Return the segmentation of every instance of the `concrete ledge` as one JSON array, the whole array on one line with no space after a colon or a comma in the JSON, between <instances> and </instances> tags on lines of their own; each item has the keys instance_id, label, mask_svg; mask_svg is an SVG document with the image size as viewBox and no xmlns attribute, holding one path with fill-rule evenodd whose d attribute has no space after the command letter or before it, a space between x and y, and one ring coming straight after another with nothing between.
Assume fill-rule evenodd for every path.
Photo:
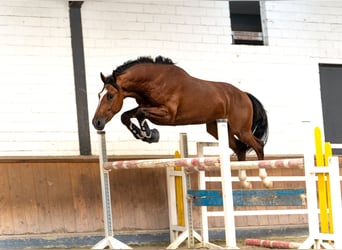
<instances>
[{"instance_id":1,"label":"concrete ledge","mask_svg":"<svg viewBox=\"0 0 342 250\"><path fill-rule=\"evenodd\" d=\"M56 247L60 248L83 247L87 247L92 246L104 238L101 234L89 234L59 234L37 235L4 236L0 236L0 249L8 249L39 248L51 248ZM255 227L237 228L237 239L242 240L248 238L263 238L279 237L304 236L308 235L308 229L306 225L302 227ZM162 243L169 244L169 231L159 231L145 232L138 231L136 232L115 233L115 238L129 245L138 245ZM224 241L224 232L221 228L216 230L210 230L210 241Z\"/></svg>"}]
</instances>

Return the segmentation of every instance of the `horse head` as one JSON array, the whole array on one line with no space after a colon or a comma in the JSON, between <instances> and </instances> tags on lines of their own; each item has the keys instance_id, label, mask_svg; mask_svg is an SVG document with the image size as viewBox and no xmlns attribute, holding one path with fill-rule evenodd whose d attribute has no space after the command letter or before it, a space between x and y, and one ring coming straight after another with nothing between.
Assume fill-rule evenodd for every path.
<instances>
[{"instance_id":1,"label":"horse head","mask_svg":"<svg viewBox=\"0 0 342 250\"><path fill-rule=\"evenodd\" d=\"M100 75L103 82L104 86L100 93L98 95L99 99L99 103L92 121L94 127L98 130L102 130L107 122L111 120L114 115L120 111L123 105L123 101L124 97L123 92L120 86L116 83L116 79L114 74L105 77L102 73Z\"/></svg>"}]
</instances>

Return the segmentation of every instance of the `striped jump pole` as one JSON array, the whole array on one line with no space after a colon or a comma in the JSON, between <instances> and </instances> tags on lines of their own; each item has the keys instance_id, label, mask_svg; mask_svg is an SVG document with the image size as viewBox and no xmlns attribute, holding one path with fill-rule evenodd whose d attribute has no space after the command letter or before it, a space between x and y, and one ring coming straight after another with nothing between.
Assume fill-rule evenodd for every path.
<instances>
[{"instance_id":1,"label":"striped jump pole","mask_svg":"<svg viewBox=\"0 0 342 250\"><path fill-rule=\"evenodd\" d=\"M211 171L220 169L221 162L220 157L197 157L193 158L179 158L143 160L129 160L110 162L106 162L103 167L107 170L132 169L138 168L142 169L147 168L165 168L169 167L182 166L186 172L207 171ZM247 170L265 168L265 169L278 168L304 168L304 158L293 158L291 159L263 160L261 161L236 161L230 162L231 166L231 170L239 170L243 169Z\"/></svg>"},{"instance_id":2,"label":"striped jump pole","mask_svg":"<svg viewBox=\"0 0 342 250\"><path fill-rule=\"evenodd\" d=\"M297 249L300 247L300 243L296 242L290 242L274 240L270 240L252 239L246 239L245 242L246 245L253 246L268 248L283 249Z\"/></svg>"}]
</instances>

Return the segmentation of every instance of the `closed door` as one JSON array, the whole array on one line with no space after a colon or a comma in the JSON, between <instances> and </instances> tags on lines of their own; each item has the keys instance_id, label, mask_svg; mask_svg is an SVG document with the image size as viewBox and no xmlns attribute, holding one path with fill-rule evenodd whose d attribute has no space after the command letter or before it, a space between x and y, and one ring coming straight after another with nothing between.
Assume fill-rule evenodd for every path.
<instances>
[{"instance_id":1,"label":"closed door","mask_svg":"<svg viewBox=\"0 0 342 250\"><path fill-rule=\"evenodd\" d=\"M319 66L320 80L321 92L323 115L325 140L333 143L337 143L342 144L342 65L328 64L320 64ZM334 154L342 154L342 149L337 150L333 150Z\"/></svg>"}]
</instances>

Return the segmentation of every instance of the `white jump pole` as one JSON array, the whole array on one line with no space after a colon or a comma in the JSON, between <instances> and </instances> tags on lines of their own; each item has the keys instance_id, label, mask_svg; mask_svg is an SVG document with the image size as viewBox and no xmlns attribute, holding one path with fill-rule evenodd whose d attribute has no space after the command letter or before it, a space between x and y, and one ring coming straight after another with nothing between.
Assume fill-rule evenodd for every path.
<instances>
[{"instance_id":1,"label":"white jump pole","mask_svg":"<svg viewBox=\"0 0 342 250\"><path fill-rule=\"evenodd\" d=\"M104 226L105 234L105 238L100 241L91 248L94 249L104 249L108 247L111 249L132 249L132 248L120 241L114 238L113 227L112 213L111 204L110 185L109 178L109 171L104 169L104 163L107 162L106 144L105 135L105 131L98 131L99 145L99 166L101 181L101 187L103 208Z\"/></svg>"},{"instance_id":2,"label":"white jump pole","mask_svg":"<svg viewBox=\"0 0 342 250\"><path fill-rule=\"evenodd\" d=\"M226 243L226 248L231 249L237 248L236 239L235 222L233 200L233 194L231 178L232 178L231 173L230 160L229 149L228 132L227 119L217 119L217 125L219 142L220 162L220 166L222 182L222 194L224 213L225 235Z\"/></svg>"}]
</instances>

